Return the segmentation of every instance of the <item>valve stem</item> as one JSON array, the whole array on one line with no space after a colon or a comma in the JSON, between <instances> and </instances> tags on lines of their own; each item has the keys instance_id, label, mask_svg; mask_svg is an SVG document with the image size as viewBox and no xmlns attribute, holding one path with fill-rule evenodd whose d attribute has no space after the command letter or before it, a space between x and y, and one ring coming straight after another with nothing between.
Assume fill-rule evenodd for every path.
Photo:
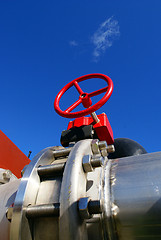
<instances>
[{"instance_id":1,"label":"valve stem","mask_svg":"<svg viewBox=\"0 0 161 240\"><path fill-rule=\"evenodd\" d=\"M97 123L100 121L97 116L95 112L93 112L90 114L94 121Z\"/></svg>"}]
</instances>

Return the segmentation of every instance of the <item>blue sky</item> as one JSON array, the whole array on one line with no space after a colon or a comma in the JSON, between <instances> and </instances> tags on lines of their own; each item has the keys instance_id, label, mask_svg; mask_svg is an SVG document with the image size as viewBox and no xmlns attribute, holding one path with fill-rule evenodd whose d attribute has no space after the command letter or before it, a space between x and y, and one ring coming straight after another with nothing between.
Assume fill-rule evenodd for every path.
<instances>
[{"instance_id":1,"label":"blue sky","mask_svg":"<svg viewBox=\"0 0 161 240\"><path fill-rule=\"evenodd\" d=\"M60 145L60 139L61 131L67 128L69 120L61 117L55 113L53 106L54 99L61 88L70 81L82 75L93 73L102 73L107 75L113 80L114 90L110 99L97 113L106 113L112 126L115 138L122 137L130 138L138 142L149 152L161 151L161 39L161 0L141 0L132 1L126 0L98 0L83 0L79 1L73 0L47 1L11 1L0 1L0 79L1 83L0 106L1 116L0 121L2 130L27 156L30 149L33 157L41 150L49 146ZM98 89L102 87L102 81L95 83L91 80L81 85L89 92L93 89ZM72 89L62 103L62 108L71 104L75 96Z\"/></svg>"}]
</instances>

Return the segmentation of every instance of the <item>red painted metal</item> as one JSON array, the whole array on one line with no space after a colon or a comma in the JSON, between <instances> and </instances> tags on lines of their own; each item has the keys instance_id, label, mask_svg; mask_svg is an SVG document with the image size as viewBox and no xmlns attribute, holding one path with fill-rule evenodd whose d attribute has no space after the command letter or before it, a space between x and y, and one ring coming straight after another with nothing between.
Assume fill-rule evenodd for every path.
<instances>
[{"instance_id":1,"label":"red painted metal","mask_svg":"<svg viewBox=\"0 0 161 240\"><path fill-rule=\"evenodd\" d=\"M0 168L9 169L13 174L19 178L21 177L21 171L24 167L26 165L30 163L30 161L28 157L9 139L0 129Z\"/></svg>"},{"instance_id":2,"label":"red painted metal","mask_svg":"<svg viewBox=\"0 0 161 240\"><path fill-rule=\"evenodd\" d=\"M88 93L84 93L80 95L81 100L83 105L85 108L89 108L92 104L92 102L90 98Z\"/></svg>"},{"instance_id":3,"label":"red painted metal","mask_svg":"<svg viewBox=\"0 0 161 240\"><path fill-rule=\"evenodd\" d=\"M68 125L68 130L75 127L78 127L86 125L93 125L93 129L94 128L99 139L99 140L104 141L106 141L108 145L112 144L114 143L113 132L111 126L107 117L105 113L103 113L97 116L100 121L97 123L95 123L92 117L85 117L77 118L73 121L70 121Z\"/></svg>"},{"instance_id":4,"label":"red painted metal","mask_svg":"<svg viewBox=\"0 0 161 240\"><path fill-rule=\"evenodd\" d=\"M90 74L82 76L76 79L75 79L62 88L55 98L54 107L56 112L60 115L67 118L76 118L84 116L89 114L97 110L103 105L104 105L111 95L113 90L113 83L111 79L107 76L103 74L99 74L98 73L94 74ZM99 78L104 80L107 82L108 86L104 88L98 90L88 94L83 92L78 83L85 80L91 79L92 78ZM77 90L80 95L79 99L64 111L61 110L59 106L60 99L67 90L73 86L75 86ZM90 98L94 96L96 96L105 92L106 92L102 99L92 106L92 102ZM81 111L71 113L71 111L75 109L81 102L86 109Z\"/></svg>"}]
</instances>

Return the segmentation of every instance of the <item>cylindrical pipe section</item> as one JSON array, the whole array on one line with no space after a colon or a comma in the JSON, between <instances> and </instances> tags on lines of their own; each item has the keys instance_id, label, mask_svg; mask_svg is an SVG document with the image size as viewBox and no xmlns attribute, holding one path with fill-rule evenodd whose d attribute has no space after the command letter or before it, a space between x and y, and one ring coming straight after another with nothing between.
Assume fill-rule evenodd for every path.
<instances>
[{"instance_id":1,"label":"cylindrical pipe section","mask_svg":"<svg viewBox=\"0 0 161 240\"><path fill-rule=\"evenodd\" d=\"M143 239L147 240L161 239L161 152L156 153L146 154L137 156L133 156L119 159L112 160L111 177L111 197L112 201L111 203L112 213L114 220L114 224L116 228L118 239L122 240L126 240Z\"/></svg>"}]
</instances>

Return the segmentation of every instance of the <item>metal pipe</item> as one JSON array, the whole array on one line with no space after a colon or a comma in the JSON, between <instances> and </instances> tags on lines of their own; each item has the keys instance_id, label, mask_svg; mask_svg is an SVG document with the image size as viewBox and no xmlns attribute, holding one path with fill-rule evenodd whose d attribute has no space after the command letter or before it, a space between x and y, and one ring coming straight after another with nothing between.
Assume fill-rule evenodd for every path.
<instances>
[{"instance_id":1,"label":"metal pipe","mask_svg":"<svg viewBox=\"0 0 161 240\"><path fill-rule=\"evenodd\" d=\"M161 152L156 153L144 154L141 155L128 157L117 159L112 161L111 176L111 195L112 203L111 201L112 210L114 221L116 228L117 233L120 240L128 240L138 239L147 240L161 239Z\"/></svg>"}]
</instances>

